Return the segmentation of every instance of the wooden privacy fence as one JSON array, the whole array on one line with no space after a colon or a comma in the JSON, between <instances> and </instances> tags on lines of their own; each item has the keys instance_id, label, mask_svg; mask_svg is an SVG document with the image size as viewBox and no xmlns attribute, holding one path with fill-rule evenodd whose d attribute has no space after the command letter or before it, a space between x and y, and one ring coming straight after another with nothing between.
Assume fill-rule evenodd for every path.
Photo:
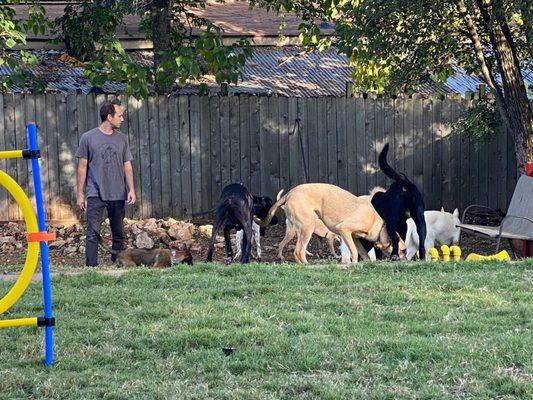
<instances>
[{"instance_id":1,"label":"wooden privacy fence","mask_svg":"<svg viewBox=\"0 0 533 400\"><path fill-rule=\"evenodd\" d=\"M507 134L499 134L490 142L477 147L465 139L450 135L450 125L473 100L462 99L456 95L442 99L437 97L361 98L302 98L239 96L223 97L181 96L175 97L153 96L141 102L133 98L122 98L126 113L122 131L128 135L134 159L133 164L138 203L128 211L130 217L183 217L213 208L223 186L232 182L243 182L256 194L275 196L281 187L286 190L305 181L303 165L305 157L310 181L334 183L356 194L364 194L375 185L386 185L386 181L377 164L378 153L386 142L391 142L390 163L413 180L422 191L428 209L463 207L472 202L505 209L516 182L517 171L512 142ZM42 170L48 216L53 220L71 220L81 216L76 209L76 161L74 154L81 134L99 124L98 109L107 96L50 94L24 95L0 94L0 150L26 147L25 124L33 121L37 122L42 152ZM11 175L27 190L30 182L27 163L23 160L1 160L0 167ZM17 207L4 190L0 188L0 220L16 220L22 218Z\"/></svg>"}]
</instances>

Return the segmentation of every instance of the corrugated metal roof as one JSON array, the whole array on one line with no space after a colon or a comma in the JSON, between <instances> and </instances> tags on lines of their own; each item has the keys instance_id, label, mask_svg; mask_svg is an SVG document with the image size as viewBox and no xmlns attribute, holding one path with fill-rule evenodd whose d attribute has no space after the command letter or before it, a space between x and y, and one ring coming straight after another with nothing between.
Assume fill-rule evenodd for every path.
<instances>
[{"instance_id":1,"label":"corrugated metal roof","mask_svg":"<svg viewBox=\"0 0 533 400\"><path fill-rule=\"evenodd\" d=\"M237 85L230 85L229 90L233 93L306 97L331 96L340 97L345 95L346 82L351 81L352 70L345 56L339 53L334 48L321 52L306 53L300 47L292 46L255 47L252 57L248 59L242 73L242 78ZM57 50L35 51L39 61L33 72L47 83L47 90L59 92L71 92L80 91L87 94L94 89L83 74L83 68L60 59L63 53ZM459 93L463 95L468 91L476 91L479 84L484 83L480 78L467 74L462 68L454 67L457 73L448 79L444 86L430 80L420 85L418 92L425 94ZM150 53L138 51L129 53L133 59L147 65L152 66L152 57ZM126 85L108 82L100 89L107 93L121 93ZM207 76L203 81L212 93L216 93L220 90L213 77ZM175 92L186 94L194 94L199 92L199 83L181 88ZM10 75L12 70L3 64L0 68L0 75ZM527 84L533 84L533 70L524 75ZM22 88L12 87L12 91L21 92Z\"/></svg>"}]
</instances>

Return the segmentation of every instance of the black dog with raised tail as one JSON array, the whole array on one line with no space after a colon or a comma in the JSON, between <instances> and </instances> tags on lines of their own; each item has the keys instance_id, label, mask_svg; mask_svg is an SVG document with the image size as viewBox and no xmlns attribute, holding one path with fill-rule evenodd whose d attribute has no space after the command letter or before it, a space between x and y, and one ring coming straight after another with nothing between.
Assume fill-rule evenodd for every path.
<instances>
[{"instance_id":1,"label":"black dog with raised tail","mask_svg":"<svg viewBox=\"0 0 533 400\"><path fill-rule=\"evenodd\" d=\"M396 232L405 240L407 229L406 221L410 216L415 222L419 236L419 255L421 260L425 259L425 249L424 245L426 234L426 226L424 216L425 207L423 199L418 187L404 175L397 172L387 163L387 157L389 145L387 142L384 147L379 156L379 165L384 174L395 182L390 185L386 192L378 192L373 196L371 201L373 206L386 223L387 231L393 243L392 259L398 259L398 238Z\"/></svg>"}]
</instances>

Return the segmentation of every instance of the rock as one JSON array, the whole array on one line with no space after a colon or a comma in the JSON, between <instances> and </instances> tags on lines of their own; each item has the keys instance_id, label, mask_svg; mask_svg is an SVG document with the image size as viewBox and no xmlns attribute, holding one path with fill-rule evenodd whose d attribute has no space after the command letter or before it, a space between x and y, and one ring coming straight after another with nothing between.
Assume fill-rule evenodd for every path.
<instances>
[{"instance_id":1,"label":"rock","mask_svg":"<svg viewBox=\"0 0 533 400\"><path fill-rule=\"evenodd\" d=\"M156 230L158 227L157 222L155 218L151 218L144 221L143 229L146 230Z\"/></svg>"},{"instance_id":2,"label":"rock","mask_svg":"<svg viewBox=\"0 0 533 400\"><path fill-rule=\"evenodd\" d=\"M0 237L0 245L5 243L9 243L15 240L14 236L3 236L5 237Z\"/></svg>"},{"instance_id":3,"label":"rock","mask_svg":"<svg viewBox=\"0 0 533 400\"><path fill-rule=\"evenodd\" d=\"M67 242L64 240L57 238L57 239L49 243L49 248L53 249L57 249L63 247Z\"/></svg>"},{"instance_id":4,"label":"rock","mask_svg":"<svg viewBox=\"0 0 533 400\"><path fill-rule=\"evenodd\" d=\"M139 226L138 224L134 224L133 226L132 224L131 230L132 228L132 233L137 236L138 235L142 232L144 231Z\"/></svg>"},{"instance_id":5,"label":"rock","mask_svg":"<svg viewBox=\"0 0 533 400\"><path fill-rule=\"evenodd\" d=\"M163 220L161 224L164 228L168 229L172 226L179 223L180 222L170 217L166 220Z\"/></svg>"},{"instance_id":6,"label":"rock","mask_svg":"<svg viewBox=\"0 0 533 400\"><path fill-rule=\"evenodd\" d=\"M198 230L200 234L206 236L211 237L212 233L213 227L212 225L202 225L200 226L199 226Z\"/></svg>"},{"instance_id":7,"label":"rock","mask_svg":"<svg viewBox=\"0 0 533 400\"><path fill-rule=\"evenodd\" d=\"M185 222L180 222L175 224L170 227L168 231L168 235L173 238L188 242L192 241L195 228L194 224Z\"/></svg>"},{"instance_id":8,"label":"rock","mask_svg":"<svg viewBox=\"0 0 533 400\"><path fill-rule=\"evenodd\" d=\"M138 235L135 241L135 246L138 248L142 248L149 249L153 248L154 244L153 240L150 238L146 232L142 232L142 233Z\"/></svg>"},{"instance_id":9,"label":"rock","mask_svg":"<svg viewBox=\"0 0 533 400\"><path fill-rule=\"evenodd\" d=\"M78 248L76 245L71 245L73 246L69 246L65 249L65 253L67 254L71 254L77 252Z\"/></svg>"}]
</instances>

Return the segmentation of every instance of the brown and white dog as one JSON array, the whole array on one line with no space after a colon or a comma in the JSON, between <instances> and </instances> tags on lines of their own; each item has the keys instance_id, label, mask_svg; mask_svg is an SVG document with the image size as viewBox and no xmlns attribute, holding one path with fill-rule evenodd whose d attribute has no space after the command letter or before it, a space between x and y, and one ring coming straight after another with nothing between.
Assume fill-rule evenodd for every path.
<instances>
[{"instance_id":1,"label":"brown and white dog","mask_svg":"<svg viewBox=\"0 0 533 400\"><path fill-rule=\"evenodd\" d=\"M374 242L376 247L389 254L392 249L390 237L387 233L384 222L368 200L358 198L349 192L334 185L322 183L314 183L298 185L279 199L270 209L266 219L255 221L261 226L267 226L270 220L280 206L285 206L285 213L297 231L298 239L294 254L297 263L307 263L306 254L306 248L315 229L317 215L328 229L342 238L350 250L352 262L356 263L358 259L358 253L352 237L361 238Z\"/></svg>"},{"instance_id":2,"label":"brown and white dog","mask_svg":"<svg viewBox=\"0 0 533 400\"><path fill-rule=\"evenodd\" d=\"M155 248L157 249L145 249L131 248L120 250L105 249L116 256L116 264L126 268L143 265L150 266L156 268L166 268L178 263L186 263L192 266L193 262L192 255L188 246L182 242L175 241L169 244L169 249ZM100 243L107 241L105 238L100 238Z\"/></svg>"}]
</instances>

